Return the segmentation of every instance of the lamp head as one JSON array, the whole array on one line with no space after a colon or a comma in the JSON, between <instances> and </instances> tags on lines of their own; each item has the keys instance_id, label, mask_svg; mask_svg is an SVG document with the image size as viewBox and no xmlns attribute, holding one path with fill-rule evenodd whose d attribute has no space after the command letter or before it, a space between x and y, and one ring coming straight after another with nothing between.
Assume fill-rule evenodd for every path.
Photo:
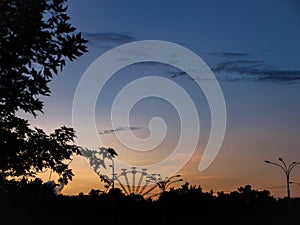
<instances>
[{"instance_id":1,"label":"lamp head","mask_svg":"<svg viewBox=\"0 0 300 225\"><path fill-rule=\"evenodd\" d=\"M265 163L270 163L270 161L266 160L265 159Z\"/></svg>"},{"instance_id":2,"label":"lamp head","mask_svg":"<svg viewBox=\"0 0 300 225\"><path fill-rule=\"evenodd\" d=\"M283 161L283 158L280 157L279 160L282 161Z\"/></svg>"}]
</instances>

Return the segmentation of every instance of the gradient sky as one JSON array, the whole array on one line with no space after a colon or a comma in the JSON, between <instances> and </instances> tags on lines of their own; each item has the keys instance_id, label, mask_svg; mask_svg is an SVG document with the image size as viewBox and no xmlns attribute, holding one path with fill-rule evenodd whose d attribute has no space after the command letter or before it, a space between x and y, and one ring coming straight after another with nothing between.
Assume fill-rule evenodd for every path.
<instances>
[{"instance_id":1,"label":"gradient sky","mask_svg":"<svg viewBox=\"0 0 300 225\"><path fill-rule=\"evenodd\" d=\"M115 137L110 119L111 104L122 87L135 79L153 74L168 78L185 88L195 102L199 115L201 126L201 134L197 148L192 158L180 172L184 180L201 186L206 191L232 191L243 185L249 184L260 190L268 188L275 197L282 197L286 194L284 173L277 167L264 163L264 160L279 162L277 157L283 157L287 163L300 160L300 63L300 28L299 4L291 0L259 0L245 1L235 0L173 1L169 0L159 1L142 1L138 0L126 1L89 0L85 1L72 1L68 3L71 22L88 40L89 52L76 61L68 64L60 76L54 78L51 84L52 96L45 98L45 112L36 119L29 118L32 125L43 128L49 132L62 125L72 126L72 105L75 92L80 79L90 64L98 57L114 47L137 40L161 40L175 43L183 46L194 52L205 61L217 77L225 98L227 113L227 127L225 137L220 152L209 168L202 172L198 172L198 165L209 134L210 124L210 112L204 95L186 74L170 66L158 64L143 64L130 66L116 73L104 88L95 109L97 129L99 133L108 133L99 135L105 145L117 149L119 159L137 165L144 165L161 159L171 152L178 139L180 128L177 111L168 102L155 98L147 98L135 105L130 116L131 122L136 129L131 130L140 138L146 138L149 134L148 124L151 118L160 117L164 119L168 128L167 135L163 143L155 149L147 154L126 149ZM65 187L63 194L86 193L101 186L99 179L83 158L77 156L71 164L75 174L74 180ZM100 148L99 143L86 139L78 144L84 143L84 147L95 149ZM300 183L300 165L292 171L291 180ZM300 185L291 185L291 197L300 196ZM130 131L125 129L117 132L126 132ZM50 174L42 174L45 178Z\"/></svg>"}]
</instances>

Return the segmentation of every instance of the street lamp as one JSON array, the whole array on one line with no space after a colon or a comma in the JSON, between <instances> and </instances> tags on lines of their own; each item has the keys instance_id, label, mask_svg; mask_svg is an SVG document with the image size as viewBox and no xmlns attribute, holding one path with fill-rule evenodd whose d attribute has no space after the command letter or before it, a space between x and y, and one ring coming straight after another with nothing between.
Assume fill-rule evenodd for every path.
<instances>
[{"instance_id":1,"label":"street lamp","mask_svg":"<svg viewBox=\"0 0 300 225\"><path fill-rule=\"evenodd\" d=\"M267 163L275 165L281 168L284 172L286 176L287 192L287 196L289 200L290 198L290 183L291 183L289 179L290 179L290 174L292 170L296 165L300 164L300 162L296 162L296 161L293 162L288 165L287 165L283 159L284 158L279 158L279 161L282 163L280 164L266 160L264 161Z\"/></svg>"},{"instance_id":2,"label":"street lamp","mask_svg":"<svg viewBox=\"0 0 300 225\"><path fill-rule=\"evenodd\" d=\"M147 177L150 179L146 180L146 185L148 185L148 183L153 182L156 184L148 190L142 195L144 195L148 194L148 193L157 187L161 189L161 192L158 194L153 195L150 197L153 197L157 195L161 195L162 193L166 192L167 189L171 184L182 181L184 180L180 178L178 178L182 176L178 174L170 177L164 177L166 178L162 180L161 176L158 173L159 177L158 179L156 176L154 176L158 174L151 174L151 176ZM179 179L176 179L177 178Z\"/></svg>"},{"instance_id":3,"label":"street lamp","mask_svg":"<svg viewBox=\"0 0 300 225\"><path fill-rule=\"evenodd\" d=\"M181 175L178 174L170 177L167 177L163 180L159 181L157 184L162 191L163 192L165 192L170 185L177 182L183 181L183 179L179 178L181 179L175 179L177 178L181 176Z\"/></svg>"}]
</instances>

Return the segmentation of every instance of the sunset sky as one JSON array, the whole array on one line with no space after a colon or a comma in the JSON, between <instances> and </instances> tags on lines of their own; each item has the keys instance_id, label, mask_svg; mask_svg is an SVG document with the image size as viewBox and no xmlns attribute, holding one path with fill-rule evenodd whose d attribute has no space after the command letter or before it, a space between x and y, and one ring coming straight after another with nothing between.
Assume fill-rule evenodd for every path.
<instances>
[{"instance_id":1,"label":"sunset sky","mask_svg":"<svg viewBox=\"0 0 300 225\"><path fill-rule=\"evenodd\" d=\"M142 167L161 160L169 155L177 144L180 133L180 116L174 107L164 99L149 97L142 100L133 107L130 113L130 127L123 127L119 129L112 127L111 108L115 98L123 87L139 78L156 75L169 79L184 88L194 102L198 113L201 126L199 140L193 155L186 165L179 172L185 181L201 186L204 191L232 191L248 183L258 190L267 189L276 197L284 197L286 193L284 173L276 166L265 164L264 159L280 163L278 158L282 157L288 163L300 160L300 42L300 25L299 4L292 0L254 0L250 1L230 0L173 1L169 0L159 1L142 1L138 0L126 1L88 0L86 1L70 1L68 10L72 24L87 38L89 52L77 60L68 64L60 75L54 78L50 85L52 92L51 97L43 98L45 102L44 114L40 115L35 119L28 117L32 126L42 127L49 132L62 125L73 127L72 114L72 106L76 89L82 76L93 61L106 52L118 46L136 41L147 40L160 40L178 44L194 52L206 63L216 76L224 96L227 114L227 125L224 139L219 153L211 165L203 171L198 171L198 166L207 142L211 126L209 107L204 94L187 74L171 66L158 63L143 63L129 66L119 71L108 81L99 94L95 110L96 133L101 142L78 136L78 145L92 149L97 149L104 146L114 148L118 153L117 159L126 163ZM145 139L150 135L149 122L154 116L164 120L167 128L165 139L155 148L150 151L139 151L128 148L116 138L116 133L133 132L138 138ZM102 187L98 177L83 157L76 157L70 165L76 177L63 190L64 194L88 193L92 188L97 189ZM291 172L291 181L300 183L300 165ZM300 185L291 184L291 197L300 197ZM190 132L182 135L190 136L193 132L192 128ZM40 175L48 179L49 173ZM147 87L140 87L141 93ZM140 143L131 143L137 147ZM157 168L157 173L164 173ZM89 94L89 86L85 91Z\"/></svg>"}]
</instances>

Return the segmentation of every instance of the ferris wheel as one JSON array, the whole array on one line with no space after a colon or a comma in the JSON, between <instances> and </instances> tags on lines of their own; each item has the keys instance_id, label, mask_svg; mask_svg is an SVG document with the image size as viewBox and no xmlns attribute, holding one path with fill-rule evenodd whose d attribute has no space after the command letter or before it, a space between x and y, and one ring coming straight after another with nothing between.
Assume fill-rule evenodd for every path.
<instances>
[{"instance_id":1,"label":"ferris wheel","mask_svg":"<svg viewBox=\"0 0 300 225\"><path fill-rule=\"evenodd\" d=\"M115 149L102 147L96 150L82 149L81 152L83 156L87 159L89 164L100 178L105 184L106 191L110 188L115 188L117 187L125 193L123 194L129 195L133 194L138 195L148 198L156 196L167 190L168 187L175 182L182 181L182 179L179 179L180 175L176 175L169 177L162 178L160 174L156 173L148 173L146 168L131 167L129 168L121 168L117 174L116 169L114 163L114 157L118 154L113 150Z\"/></svg>"},{"instance_id":2,"label":"ferris wheel","mask_svg":"<svg viewBox=\"0 0 300 225\"><path fill-rule=\"evenodd\" d=\"M115 187L119 186L122 191L127 195L133 194L138 195L145 197L153 195L158 194L162 191L161 190L158 184L162 179L160 174L151 174L147 173L147 169L143 168L140 169L136 167L132 167L128 170L129 169L121 169L121 173L119 174L113 174L113 178L112 181Z\"/></svg>"}]
</instances>

